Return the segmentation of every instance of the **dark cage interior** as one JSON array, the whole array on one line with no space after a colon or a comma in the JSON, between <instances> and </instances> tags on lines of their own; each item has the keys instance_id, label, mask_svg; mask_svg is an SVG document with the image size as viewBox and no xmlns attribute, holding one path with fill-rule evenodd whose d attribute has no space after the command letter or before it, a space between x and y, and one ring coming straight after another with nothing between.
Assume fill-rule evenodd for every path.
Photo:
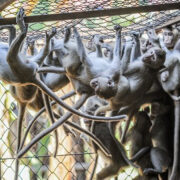
<instances>
[{"instance_id":1,"label":"dark cage interior","mask_svg":"<svg viewBox=\"0 0 180 180\"><path fill-rule=\"evenodd\" d=\"M55 180L78 180L105 179L134 180L180 180L179 160L178 153L179 149L179 128L178 123L180 116L179 76L180 48L179 42L180 28L180 0L174 0L33 0L0 0L0 79L0 142L0 179L5 180L11 179L34 180L46 179ZM166 34L170 38L176 39L177 43L173 41L173 47L168 47L163 39ZM108 89L118 83L118 87L125 88L118 95ZM68 59L76 59L76 55L80 59L80 63L69 68ZM131 66L137 61L145 62L140 67L131 73ZM92 64L87 61L90 59L99 60L94 71L89 68ZM140 57L132 50L139 43L143 44L139 50ZM119 69L117 81L116 72L113 63L117 63ZM58 97L62 99L70 108L64 107ZM96 119L106 119L106 122L90 121ZM128 79L130 88L126 89L126 83L124 79ZM30 59L34 60L31 67L27 65ZM100 86L107 81L108 88ZM27 56L25 65L20 61ZM41 136L46 130L50 130L45 136ZM53 100L62 105L53 105ZM58 129L49 129L58 124ZM10 40L14 32L15 41ZM83 119L83 113L87 115L87 120ZM108 62L100 64L103 58ZM22 93L28 93L28 98L22 95ZM46 85L52 93L47 92ZM18 115L22 112L22 120ZM105 123L109 120L117 122ZM119 65L116 59L121 59ZM54 85L52 80L58 80ZM81 130L77 127L81 127L87 131ZM75 113L80 107L79 114ZM65 122L66 117L71 117ZM29 97L33 91L33 97ZM76 42L75 51L73 46ZM103 50L98 52L99 47ZM139 84L131 86L132 83ZM81 107L86 99L86 103ZM60 43L62 39L64 44ZM97 163L97 167L93 166Z\"/></svg>"}]
</instances>

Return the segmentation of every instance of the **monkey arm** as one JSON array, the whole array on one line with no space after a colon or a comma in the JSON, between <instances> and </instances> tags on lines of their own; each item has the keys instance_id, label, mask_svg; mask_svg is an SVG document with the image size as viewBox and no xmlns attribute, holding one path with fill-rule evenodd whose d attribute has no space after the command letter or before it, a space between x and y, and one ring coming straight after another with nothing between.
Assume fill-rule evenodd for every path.
<instances>
[{"instance_id":1,"label":"monkey arm","mask_svg":"<svg viewBox=\"0 0 180 180\"><path fill-rule=\"evenodd\" d=\"M116 39L113 55L113 59L112 64L118 67L120 66L121 51L121 35L122 27L117 25L117 26L114 27L114 28L116 31Z\"/></svg>"},{"instance_id":2,"label":"monkey arm","mask_svg":"<svg viewBox=\"0 0 180 180\"><path fill-rule=\"evenodd\" d=\"M65 30L64 43L64 44L67 43L70 39L71 35L71 31L70 27L66 27Z\"/></svg>"},{"instance_id":3,"label":"monkey arm","mask_svg":"<svg viewBox=\"0 0 180 180\"><path fill-rule=\"evenodd\" d=\"M20 52L24 55L28 54L27 53L28 47L27 37L25 41L21 46Z\"/></svg>"},{"instance_id":4,"label":"monkey arm","mask_svg":"<svg viewBox=\"0 0 180 180\"><path fill-rule=\"evenodd\" d=\"M140 33L136 32L134 32L132 33L133 37L133 40L134 42L131 54L130 62L132 62L137 59L137 58L141 56L140 45L140 39L139 41L140 37Z\"/></svg>"},{"instance_id":5,"label":"monkey arm","mask_svg":"<svg viewBox=\"0 0 180 180\"><path fill-rule=\"evenodd\" d=\"M131 55L132 45L133 44L129 43L125 45L125 46L124 54L121 61L121 67L120 65L121 69L121 74L124 74L127 70L128 69L129 70L130 59Z\"/></svg>"},{"instance_id":6,"label":"monkey arm","mask_svg":"<svg viewBox=\"0 0 180 180\"><path fill-rule=\"evenodd\" d=\"M45 45L38 54L32 57L31 60L35 62L40 66L41 66L45 58L50 52L51 48L50 47L50 43L51 39L56 33L56 28L52 28L52 30L50 34L49 35L46 31L46 41Z\"/></svg>"},{"instance_id":7,"label":"monkey arm","mask_svg":"<svg viewBox=\"0 0 180 180\"><path fill-rule=\"evenodd\" d=\"M112 60L113 58L113 49L111 45L110 47L110 45L106 43L102 43L101 47L104 48L105 48L110 52L110 56L109 59Z\"/></svg>"},{"instance_id":8,"label":"monkey arm","mask_svg":"<svg viewBox=\"0 0 180 180\"><path fill-rule=\"evenodd\" d=\"M91 60L90 60L86 54L85 49L80 36L76 28L74 26L73 31L77 44L77 52L80 58L80 61L87 66L87 68L92 66Z\"/></svg>"},{"instance_id":9,"label":"monkey arm","mask_svg":"<svg viewBox=\"0 0 180 180\"><path fill-rule=\"evenodd\" d=\"M94 35L93 40L94 43L96 48L96 56L99 57L103 57L102 52L101 45L103 42L103 38L99 35Z\"/></svg>"}]
</instances>

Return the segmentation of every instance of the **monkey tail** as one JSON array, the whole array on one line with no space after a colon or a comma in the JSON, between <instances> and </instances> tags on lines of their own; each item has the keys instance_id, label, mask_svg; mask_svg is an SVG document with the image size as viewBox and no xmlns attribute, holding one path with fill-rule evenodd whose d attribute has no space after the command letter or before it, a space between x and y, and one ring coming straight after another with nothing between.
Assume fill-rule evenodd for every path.
<instances>
[{"instance_id":1,"label":"monkey tail","mask_svg":"<svg viewBox=\"0 0 180 180\"><path fill-rule=\"evenodd\" d=\"M141 149L130 159L133 163L134 162L136 161L143 156L150 151L151 147L145 147Z\"/></svg>"},{"instance_id":2,"label":"monkey tail","mask_svg":"<svg viewBox=\"0 0 180 180\"><path fill-rule=\"evenodd\" d=\"M42 92L43 102L44 100L44 106L47 112L49 118L52 124L55 123L54 114L53 115L52 109L50 104L50 100L48 96L49 95L47 95ZM58 152L58 148L59 142L58 133L57 129L54 130L55 142L56 145L55 148L54 156L55 158Z\"/></svg>"},{"instance_id":3,"label":"monkey tail","mask_svg":"<svg viewBox=\"0 0 180 180\"><path fill-rule=\"evenodd\" d=\"M23 146L27 137L28 133L30 130L32 126L35 122L40 116L44 111L45 113L45 107L43 107L43 108L39 110L39 111L36 115L30 122L28 125L28 126L25 133L21 144L20 148L21 150ZM64 100L76 94L75 91L72 91L66 94L61 97L59 97L63 100ZM52 106L53 106L57 103L54 101L49 104Z\"/></svg>"},{"instance_id":4,"label":"monkey tail","mask_svg":"<svg viewBox=\"0 0 180 180\"><path fill-rule=\"evenodd\" d=\"M35 79L32 83L38 87L45 93L47 94L61 106L63 107L72 113L84 118L89 119L96 121L107 122L107 120L110 121L120 121L120 120L125 118L128 116L124 115L120 115L112 117L108 117L94 116L89 115L81 112L76 109L75 109L71 107L65 103L57 96L56 96L54 92L50 89L40 80L36 78ZM88 98L88 94L87 96L86 100Z\"/></svg>"},{"instance_id":5,"label":"monkey tail","mask_svg":"<svg viewBox=\"0 0 180 180\"><path fill-rule=\"evenodd\" d=\"M91 175L89 179L89 180L93 180L93 179L97 165L98 158L98 154L96 153L94 164L93 171L92 169Z\"/></svg>"},{"instance_id":6,"label":"monkey tail","mask_svg":"<svg viewBox=\"0 0 180 180\"><path fill-rule=\"evenodd\" d=\"M174 152L173 163L172 170L170 178L170 180L175 180L178 178L176 177L178 173L179 159L179 136L180 126L179 128L180 124L180 100L176 101L174 101L175 113L174 111L175 116L174 131ZM176 90L174 93L175 96L178 96L178 92Z\"/></svg>"},{"instance_id":7,"label":"monkey tail","mask_svg":"<svg viewBox=\"0 0 180 180\"><path fill-rule=\"evenodd\" d=\"M145 169L144 169L143 173L144 175L153 174L160 174L165 173L160 170L155 169L151 168L147 168Z\"/></svg>"}]
</instances>

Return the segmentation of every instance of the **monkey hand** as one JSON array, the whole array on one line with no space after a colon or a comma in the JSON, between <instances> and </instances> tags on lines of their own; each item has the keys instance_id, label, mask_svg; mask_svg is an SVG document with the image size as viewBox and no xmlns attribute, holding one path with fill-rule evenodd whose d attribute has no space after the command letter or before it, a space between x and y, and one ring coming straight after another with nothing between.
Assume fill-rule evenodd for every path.
<instances>
[{"instance_id":1,"label":"monkey hand","mask_svg":"<svg viewBox=\"0 0 180 180\"><path fill-rule=\"evenodd\" d=\"M116 30L116 35L120 37L121 36L122 26L118 25L115 25L114 28L115 32Z\"/></svg>"},{"instance_id":2,"label":"monkey hand","mask_svg":"<svg viewBox=\"0 0 180 180\"><path fill-rule=\"evenodd\" d=\"M115 31L119 31L120 30L121 31L122 30L122 26L118 25L115 25L114 28Z\"/></svg>"},{"instance_id":3,"label":"monkey hand","mask_svg":"<svg viewBox=\"0 0 180 180\"><path fill-rule=\"evenodd\" d=\"M140 36L140 32L134 31L132 31L131 36L132 36L134 40L138 40Z\"/></svg>"},{"instance_id":4,"label":"monkey hand","mask_svg":"<svg viewBox=\"0 0 180 180\"><path fill-rule=\"evenodd\" d=\"M68 37L71 33L71 28L67 26L64 28L64 32Z\"/></svg>"}]
</instances>

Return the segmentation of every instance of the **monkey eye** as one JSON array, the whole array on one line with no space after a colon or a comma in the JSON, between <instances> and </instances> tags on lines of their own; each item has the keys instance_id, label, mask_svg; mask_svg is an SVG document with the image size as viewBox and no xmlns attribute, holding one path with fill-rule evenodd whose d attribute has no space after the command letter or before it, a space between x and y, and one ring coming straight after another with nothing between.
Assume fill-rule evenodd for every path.
<instances>
[{"instance_id":1,"label":"monkey eye","mask_svg":"<svg viewBox=\"0 0 180 180\"><path fill-rule=\"evenodd\" d=\"M108 81L108 86L112 86L112 81Z\"/></svg>"},{"instance_id":2,"label":"monkey eye","mask_svg":"<svg viewBox=\"0 0 180 180\"><path fill-rule=\"evenodd\" d=\"M155 60L155 57L153 55L152 60Z\"/></svg>"},{"instance_id":3,"label":"monkey eye","mask_svg":"<svg viewBox=\"0 0 180 180\"><path fill-rule=\"evenodd\" d=\"M96 104L93 106L96 108L100 107Z\"/></svg>"}]
</instances>

